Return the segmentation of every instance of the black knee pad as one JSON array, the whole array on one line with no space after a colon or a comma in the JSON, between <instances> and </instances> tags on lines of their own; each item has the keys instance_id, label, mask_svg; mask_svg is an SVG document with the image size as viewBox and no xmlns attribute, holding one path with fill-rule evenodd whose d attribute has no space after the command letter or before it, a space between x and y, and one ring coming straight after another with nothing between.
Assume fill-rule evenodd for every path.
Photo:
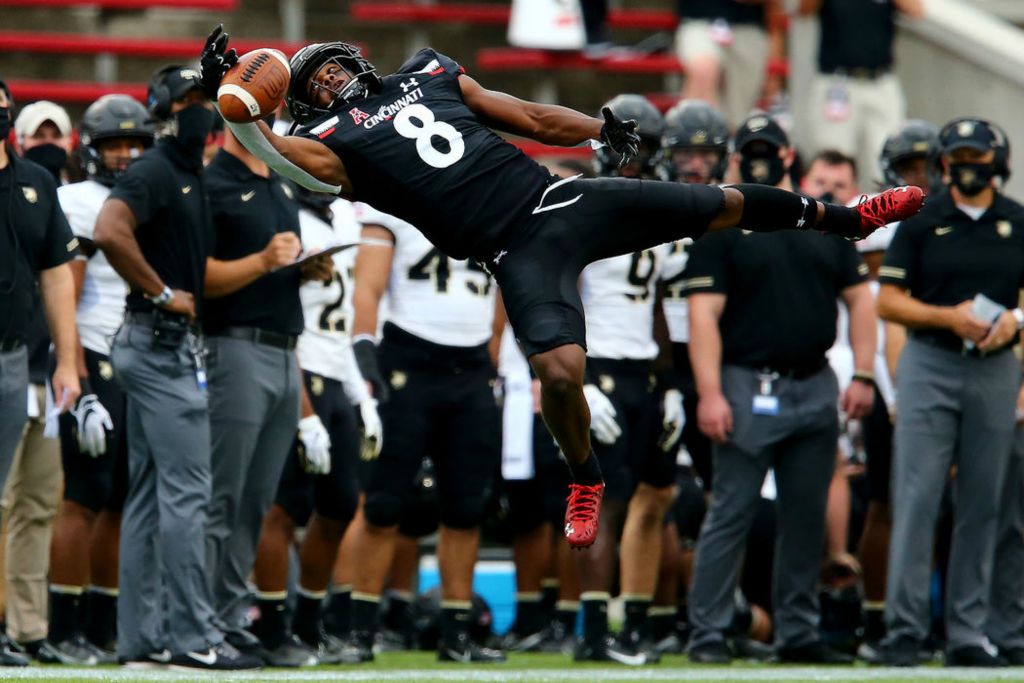
<instances>
[{"instance_id":1,"label":"black knee pad","mask_svg":"<svg viewBox=\"0 0 1024 683\"><path fill-rule=\"evenodd\" d=\"M364 515L367 521L374 526L381 527L389 527L397 525L400 521L402 509L402 501L396 496L383 492L367 492L364 507Z\"/></svg>"},{"instance_id":2,"label":"black knee pad","mask_svg":"<svg viewBox=\"0 0 1024 683\"><path fill-rule=\"evenodd\" d=\"M455 529L471 529L479 526L483 518L487 500L486 496L479 494L455 496L446 499L442 498L440 508L440 520L444 526Z\"/></svg>"}]
</instances>

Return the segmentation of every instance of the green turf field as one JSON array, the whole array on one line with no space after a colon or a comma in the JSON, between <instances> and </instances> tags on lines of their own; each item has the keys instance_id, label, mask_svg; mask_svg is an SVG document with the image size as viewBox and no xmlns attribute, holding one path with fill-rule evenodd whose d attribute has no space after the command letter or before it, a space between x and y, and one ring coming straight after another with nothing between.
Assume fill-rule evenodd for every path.
<instances>
[{"instance_id":1,"label":"green turf field","mask_svg":"<svg viewBox=\"0 0 1024 683\"><path fill-rule=\"evenodd\" d=\"M690 665L680 656L669 656L659 665L640 668L613 667L602 665L576 665L561 655L516 654L506 664L483 667L438 664L431 653L391 653L381 655L374 664L345 667L322 667L300 670L270 670L254 673L196 675L169 671L132 671L116 668L75 669L60 667L33 666L26 669L0 669L0 681L28 680L41 682L154 681L280 681L290 683L316 683L328 681L350 681L392 683L420 683L481 681L489 683L629 683L637 681L700 681L704 682L821 681L840 683L862 681L881 683L900 681L1024 681L1024 669L982 670L948 669L930 667L908 670L870 668L860 665L853 667L801 667L737 664L730 667L697 667Z\"/></svg>"}]
</instances>

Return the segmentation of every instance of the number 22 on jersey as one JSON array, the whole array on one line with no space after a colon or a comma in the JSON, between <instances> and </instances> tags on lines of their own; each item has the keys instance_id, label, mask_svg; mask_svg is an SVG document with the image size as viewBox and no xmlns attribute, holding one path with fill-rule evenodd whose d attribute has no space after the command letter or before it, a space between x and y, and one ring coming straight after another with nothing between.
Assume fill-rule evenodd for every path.
<instances>
[{"instance_id":1,"label":"number 22 on jersey","mask_svg":"<svg viewBox=\"0 0 1024 683\"><path fill-rule=\"evenodd\" d=\"M395 115L394 122L395 131L404 137L414 141L418 155L427 164L438 169L444 169L454 164L461 159L465 151L465 144L461 133L451 125L445 122L436 120L434 113L423 104L413 104L404 108ZM440 138L445 149L435 146L435 138Z\"/></svg>"}]
</instances>

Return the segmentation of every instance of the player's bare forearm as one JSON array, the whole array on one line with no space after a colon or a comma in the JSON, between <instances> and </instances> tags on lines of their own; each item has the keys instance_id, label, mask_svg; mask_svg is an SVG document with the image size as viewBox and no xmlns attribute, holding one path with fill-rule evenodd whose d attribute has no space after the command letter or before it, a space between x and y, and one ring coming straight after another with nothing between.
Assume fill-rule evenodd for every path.
<instances>
[{"instance_id":1,"label":"player's bare forearm","mask_svg":"<svg viewBox=\"0 0 1024 683\"><path fill-rule=\"evenodd\" d=\"M529 102L504 93L485 89L472 78L464 75L458 79L465 103L484 123L498 130L529 138L545 144L561 146L574 146L591 139L600 139L603 121L566 107Z\"/></svg>"},{"instance_id":2,"label":"player's bare forearm","mask_svg":"<svg viewBox=\"0 0 1024 683\"><path fill-rule=\"evenodd\" d=\"M689 297L689 313L690 339L688 348L698 394L702 396L716 395L721 393L721 375L722 341L719 325L719 320L725 304L725 294L696 294Z\"/></svg>"},{"instance_id":3,"label":"player's bare forearm","mask_svg":"<svg viewBox=\"0 0 1024 683\"><path fill-rule=\"evenodd\" d=\"M39 283L46 316L58 363L76 367L76 349L78 342L75 313L74 282L72 273L67 263L43 270L39 274Z\"/></svg>"},{"instance_id":4,"label":"player's bare forearm","mask_svg":"<svg viewBox=\"0 0 1024 683\"><path fill-rule=\"evenodd\" d=\"M849 342L854 358L855 370L871 373L874 367L874 361L877 345L877 325L874 298L866 281L842 290L842 297L847 307L849 314L849 324L848 328Z\"/></svg>"},{"instance_id":5,"label":"player's bare forearm","mask_svg":"<svg viewBox=\"0 0 1024 683\"><path fill-rule=\"evenodd\" d=\"M149 296L157 296L163 289L165 284L144 258L134 234L136 223L134 215L126 203L119 199L108 199L103 205L97 218L94 235L94 242L106 255L109 262L116 272L131 286Z\"/></svg>"},{"instance_id":6,"label":"player's bare forearm","mask_svg":"<svg viewBox=\"0 0 1024 683\"><path fill-rule=\"evenodd\" d=\"M948 327L947 315L950 308L926 304L914 298L905 290L897 286L888 284L881 284L878 299L878 314L884 320L902 325L908 328Z\"/></svg>"},{"instance_id":7,"label":"player's bare forearm","mask_svg":"<svg viewBox=\"0 0 1024 683\"><path fill-rule=\"evenodd\" d=\"M378 325L378 312L380 303L386 290L390 275L394 249L389 243L393 244L393 237L388 230L380 226L367 225L362 228L361 237L362 242L357 253L354 271L355 288L353 294L354 317L352 334L354 338L361 335L376 336Z\"/></svg>"},{"instance_id":8,"label":"player's bare forearm","mask_svg":"<svg viewBox=\"0 0 1024 683\"><path fill-rule=\"evenodd\" d=\"M336 154L321 142L296 136L279 136L262 120L254 125L277 154L290 164L300 169L321 182L341 187L344 193L351 194L353 189L343 164ZM283 174L277 163L265 157L261 150L253 149L248 143L243 131L238 130L239 124L230 124L233 131L252 153Z\"/></svg>"}]
</instances>

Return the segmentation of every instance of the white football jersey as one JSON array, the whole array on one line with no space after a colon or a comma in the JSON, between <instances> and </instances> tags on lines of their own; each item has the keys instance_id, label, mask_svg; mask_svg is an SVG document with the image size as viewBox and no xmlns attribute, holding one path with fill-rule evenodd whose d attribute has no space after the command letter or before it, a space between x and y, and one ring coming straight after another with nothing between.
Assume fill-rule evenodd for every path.
<instances>
[{"instance_id":1,"label":"white football jersey","mask_svg":"<svg viewBox=\"0 0 1024 683\"><path fill-rule=\"evenodd\" d=\"M432 343L457 347L474 347L485 343L491 338L495 304L495 284L473 259L461 261L447 257L431 244L422 233L408 223L361 203L355 204L360 224L380 225L391 232L395 240L393 258L387 292L387 305L381 317L407 332Z\"/></svg>"},{"instance_id":2,"label":"white football jersey","mask_svg":"<svg viewBox=\"0 0 1024 683\"><path fill-rule=\"evenodd\" d=\"M685 278L685 270L693 242L692 238L685 238L667 245L668 251L662 270L662 276L665 286L665 291L662 304L671 343L689 343L689 333L688 304L684 291L683 282Z\"/></svg>"},{"instance_id":3,"label":"white football jersey","mask_svg":"<svg viewBox=\"0 0 1024 683\"><path fill-rule=\"evenodd\" d=\"M298 341L297 352L300 367L304 370L342 382L350 399L355 403L360 402L366 390L352 354L350 333L353 316L352 295L354 284L353 274L357 248L352 248L333 254L335 275L329 285L315 281L305 282L300 289L305 328ZM340 198L332 204L333 224L326 223L322 218L306 208L301 209L299 215L303 249L307 250L324 247L335 243L354 243L359 241L360 226L356 220L352 204Z\"/></svg>"},{"instance_id":4,"label":"white football jersey","mask_svg":"<svg viewBox=\"0 0 1024 683\"><path fill-rule=\"evenodd\" d=\"M656 289L663 263L669 251L669 244L634 253L593 262L585 268L580 279L580 292L587 322L587 355L597 358L651 360L658 355L658 347L653 334L654 309L656 298Z\"/></svg>"},{"instance_id":5,"label":"white football jersey","mask_svg":"<svg viewBox=\"0 0 1024 683\"><path fill-rule=\"evenodd\" d=\"M81 296L78 303L76 317L82 347L106 355L110 355L111 339L123 321L127 285L109 263L104 253L98 249L87 261ZM86 180L81 182L57 187L58 199L75 236L92 241L96 219L102 205L110 193L109 188L93 180Z\"/></svg>"}]
</instances>

